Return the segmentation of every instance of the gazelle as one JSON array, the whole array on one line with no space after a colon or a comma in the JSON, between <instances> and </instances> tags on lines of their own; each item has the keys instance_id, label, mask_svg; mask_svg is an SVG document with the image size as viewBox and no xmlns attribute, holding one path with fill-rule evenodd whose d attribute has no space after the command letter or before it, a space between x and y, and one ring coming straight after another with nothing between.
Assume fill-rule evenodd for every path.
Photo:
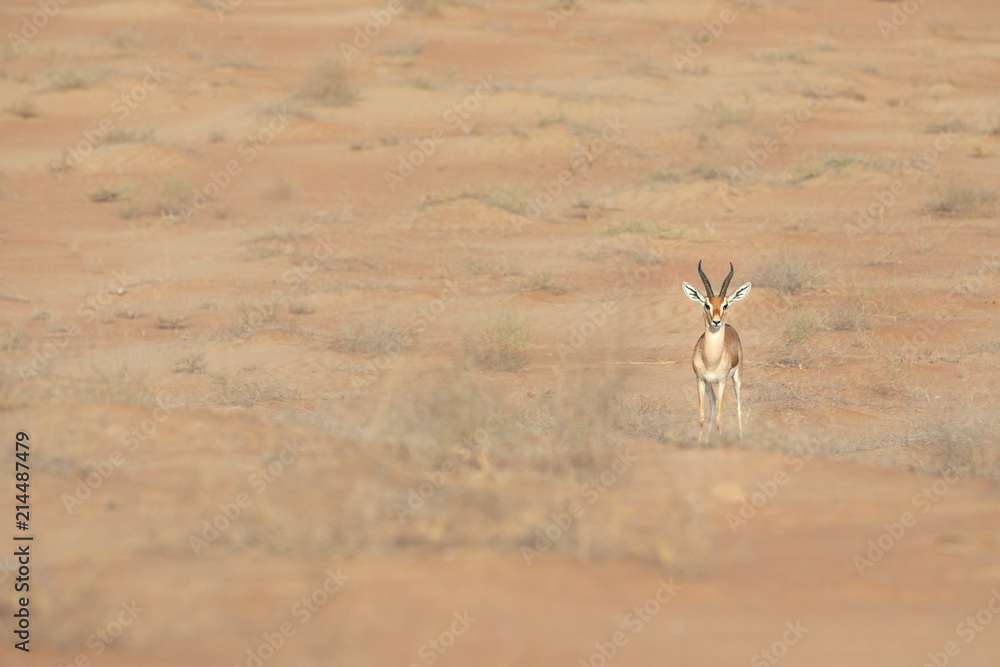
<instances>
[{"instance_id":1,"label":"gazelle","mask_svg":"<svg viewBox=\"0 0 1000 667\"><path fill-rule=\"evenodd\" d=\"M708 295L704 295L686 281L682 285L684 292L690 299L703 305L706 329L695 345L692 360L692 365L698 382L699 398L699 441L702 441L705 400L707 394L710 413L708 431L703 439L707 442L713 423L718 423L718 431L721 437L722 428L721 421L722 403L727 381L732 379L736 398L740 438L742 439L742 424L740 394L743 363L743 353L740 338L732 326L724 323L729 305L746 297L752 287L750 281L744 284L727 298L726 293L735 269L730 262L730 272L723 282L718 296L714 295L710 282L702 269L700 260L698 270Z\"/></svg>"}]
</instances>

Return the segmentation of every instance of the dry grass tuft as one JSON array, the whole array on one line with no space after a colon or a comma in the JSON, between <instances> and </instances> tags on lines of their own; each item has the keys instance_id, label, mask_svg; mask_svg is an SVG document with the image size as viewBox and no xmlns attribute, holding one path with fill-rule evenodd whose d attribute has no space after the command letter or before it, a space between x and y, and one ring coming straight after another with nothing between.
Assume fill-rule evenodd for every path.
<instances>
[{"instance_id":1,"label":"dry grass tuft","mask_svg":"<svg viewBox=\"0 0 1000 667\"><path fill-rule=\"evenodd\" d=\"M161 315L157 317L157 327L163 329L174 329L174 330L187 327L189 323L189 315L183 315L171 314L169 315Z\"/></svg>"},{"instance_id":2,"label":"dry grass tuft","mask_svg":"<svg viewBox=\"0 0 1000 667\"><path fill-rule=\"evenodd\" d=\"M252 408L265 407L284 408L297 397L294 391L284 386L274 382L258 382L253 380L236 377L231 373L223 373L213 376L214 384L214 393L210 399L210 404L217 407L240 408Z\"/></svg>"},{"instance_id":3,"label":"dry grass tuft","mask_svg":"<svg viewBox=\"0 0 1000 667\"><path fill-rule=\"evenodd\" d=\"M100 140L100 145L105 145L125 143L145 143L152 139L155 132L155 128L143 128L139 129L116 127L102 136Z\"/></svg>"},{"instance_id":4,"label":"dry grass tuft","mask_svg":"<svg viewBox=\"0 0 1000 667\"><path fill-rule=\"evenodd\" d=\"M290 313L297 315L309 315L315 313L315 305L308 301L304 300L293 300L288 305L288 309Z\"/></svg>"},{"instance_id":5,"label":"dry grass tuft","mask_svg":"<svg viewBox=\"0 0 1000 667\"><path fill-rule=\"evenodd\" d=\"M344 325L340 331L326 340L325 347L349 354L380 355L398 352L405 341L406 333L403 328L378 316L373 316L350 324Z\"/></svg>"},{"instance_id":6,"label":"dry grass tuft","mask_svg":"<svg viewBox=\"0 0 1000 667\"><path fill-rule=\"evenodd\" d=\"M135 192L135 187L128 185L113 187L105 187L88 193L87 197L89 201L96 203L108 203L130 198Z\"/></svg>"},{"instance_id":7,"label":"dry grass tuft","mask_svg":"<svg viewBox=\"0 0 1000 667\"><path fill-rule=\"evenodd\" d=\"M680 239L684 236L684 230L676 228L667 228L657 221L635 218L623 218L613 222L606 227L604 233L610 236L616 236L629 234L651 236L658 238L675 240Z\"/></svg>"},{"instance_id":8,"label":"dry grass tuft","mask_svg":"<svg viewBox=\"0 0 1000 667\"><path fill-rule=\"evenodd\" d=\"M784 343L789 346L799 345L806 342L812 338L819 328L818 319L815 313L810 310L795 309L791 314L783 336Z\"/></svg>"},{"instance_id":9,"label":"dry grass tuft","mask_svg":"<svg viewBox=\"0 0 1000 667\"><path fill-rule=\"evenodd\" d=\"M59 91L65 91L88 88L102 79L104 74L92 68L83 68L79 69L63 69L50 72L48 76L49 80L49 89Z\"/></svg>"},{"instance_id":10,"label":"dry grass tuft","mask_svg":"<svg viewBox=\"0 0 1000 667\"><path fill-rule=\"evenodd\" d=\"M520 275L524 272L518 267L510 263L505 256L498 259L489 258L467 257L462 262L465 269L470 275L475 276L488 275L502 277Z\"/></svg>"},{"instance_id":11,"label":"dry grass tuft","mask_svg":"<svg viewBox=\"0 0 1000 667\"><path fill-rule=\"evenodd\" d=\"M492 370L515 371L525 367L530 357L530 327L517 312L507 309L502 309L483 316L471 345L474 358L480 367Z\"/></svg>"},{"instance_id":12,"label":"dry grass tuft","mask_svg":"<svg viewBox=\"0 0 1000 667\"><path fill-rule=\"evenodd\" d=\"M38 110L34 103L29 99L24 99L11 103L6 109L7 112L26 120L37 117L39 114Z\"/></svg>"},{"instance_id":13,"label":"dry grass tuft","mask_svg":"<svg viewBox=\"0 0 1000 667\"><path fill-rule=\"evenodd\" d=\"M445 203L461 199L472 199L494 207L520 215L525 212L525 196L521 187L515 184L506 183L497 185L467 186L456 192L447 191L423 195L420 202L426 206Z\"/></svg>"},{"instance_id":14,"label":"dry grass tuft","mask_svg":"<svg viewBox=\"0 0 1000 667\"><path fill-rule=\"evenodd\" d=\"M565 294L569 289L565 284L553 278L550 272L545 271L531 274L520 286L520 291L548 291L554 294Z\"/></svg>"},{"instance_id":15,"label":"dry grass tuft","mask_svg":"<svg viewBox=\"0 0 1000 667\"><path fill-rule=\"evenodd\" d=\"M160 182L160 192L155 204L156 211L161 215L170 217L186 215L190 210L189 206L192 198L193 190L189 184L182 180L173 177L169 177Z\"/></svg>"},{"instance_id":16,"label":"dry grass tuft","mask_svg":"<svg viewBox=\"0 0 1000 667\"><path fill-rule=\"evenodd\" d=\"M851 290L846 296L833 302L828 312L822 319L825 328L831 331L860 331L870 329L874 324L874 308L871 302L869 294Z\"/></svg>"},{"instance_id":17,"label":"dry grass tuft","mask_svg":"<svg viewBox=\"0 0 1000 667\"><path fill-rule=\"evenodd\" d=\"M347 70L338 60L329 59L322 62L310 78L301 92L300 96L312 102L330 106L346 106L355 102L358 98L359 89L353 82Z\"/></svg>"},{"instance_id":18,"label":"dry grass tuft","mask_svg":"<svg viewBox=\"0 0 1000 667\"><path fill-rule=\"evenodd\" d=\"M191 374L204 372L206 366L205 361L205 352L189 352L174 360L174 372L179 373L187 373Z\"/></svg>"},{"instance_id":19,"label":"dry grass tuft","mask_svg":"<svg viewBox=\"0 0 1000 667\"><path fill-rule=\"evenodd\" d=\"M408 13L415 15L430 17L439 17L444 15L444 8L452 3L448 0L411 0L404 5Z\"/></svg>"},{"instance_id":20,"label":"dry grass tuft","mask_svg":"<svg viewBox=\"0 0 1000 667\"><path fill-rule=\"evenodd\" d=\"M928 211L934 216L948 218L956 218L995 217L997 207L997 190L995 186L966 185L959 185L953 184L939 189L934 197L927 204Z\"/></svg>"},{"instance_id":21,"label":"dry grass tuft","mask_svg":"<svg viewBox=\"0 0 1000 667\"><path fill-rule=\"evenodd\" d=\"M673 429L674 418L667 404L661 400L655 400L635 394L630 396L621 397L616 408L614 417L616 426L625 433L663 441L667 440Z\"/></svg>"},{"instance_id":22,"label":"dry grass tuft","mask_svg":"<svg viewBox=\"0 0 1000 667\"><path fill-rule=\"evenodd\" d=\"M705 119L715 128L722 128L731 125L741 125L752 119L753 115L753 111L750 107L739 108L731 106L721 101L715 101L710 108L702 105L696 105L700 118Z\"/></svg>"}]
</instances>

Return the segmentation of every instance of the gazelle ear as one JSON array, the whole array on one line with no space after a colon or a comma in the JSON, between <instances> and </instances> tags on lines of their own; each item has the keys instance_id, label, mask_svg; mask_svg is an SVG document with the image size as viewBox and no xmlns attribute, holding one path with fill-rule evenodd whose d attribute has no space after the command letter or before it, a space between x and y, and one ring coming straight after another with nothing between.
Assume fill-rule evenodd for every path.
<instances>
[{"instance_id":1,"label":"gazelle ear","mask_svg":"<svg viewBox=\"0 0 1000 667\"><path fill-rule=\"evenodd\" d=\"M706 297L705 297L693 286L686 282L682 282L682 288L685 294L692 300L699 303L703 303Z\"/></svg>"},{"instance_id":2,"label":"gazelle ear","mask_svg":"<svg viewBox=\"0 0 1000 667\"><path fill-rule=\"evenodd\" d=\"M749 292L751 288L751 282L747 282L734 291L732 294L727 297L727 302L732 303L738 301L746 297Z\"/></svg>"}]
</instances>

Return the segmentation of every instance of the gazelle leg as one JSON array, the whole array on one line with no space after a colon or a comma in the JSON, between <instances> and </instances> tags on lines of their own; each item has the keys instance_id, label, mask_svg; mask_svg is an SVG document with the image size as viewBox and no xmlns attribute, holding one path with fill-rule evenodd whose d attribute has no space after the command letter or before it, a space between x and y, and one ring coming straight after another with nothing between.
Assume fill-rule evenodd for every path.
<instances>
[{"instance_id":1,"label":"gazelle leg","mask_svg":"<svg viewBox=\"0 0 1000 667\"><path fill-rule=\"evenodd\" d=\"M741 400L741 380L739 368L733 376L733 382L735 394L737 402L737 407L739 430L739 437L741 441L743 436L742 431Z\"/></svg>"},{"instance_id":2,"label":"gazelle leg","mask_svg":"<svg viewBox=\"0 0 1000 667\"><path fill-rule=\"evenodd\" d=\"M704 442L707 444L709 440L714 420L716 408L716 398L712 384L706 381L703 381L704 390L707 396L708 400L709 423L705 434L705 438Z\"/></svg>"},{"instance_id":3,"label":"gazelle leg","mask_svg":"<svg viewBox=\"0 0 1000 667\"><path fill-rule=\"evenodd\" d=\"M705 391L705 383L699 378L697 378L698 387L699 409L699 442L701 442L703 437L704 413Z\"/></svg>"},{"instance_id":4,"label":"gazelle leg","mask_svg":"<svg viewBox=\"0 0 1000 667\"><path fill-rule=\"evenodd\" d=\"M715 418L717 422L717 429L720 437L722 433L722 424L721 415L723 403L723 399L726 387L726 380L724 380L718 384L718 392Z\"/></svg>"}]
</instances>

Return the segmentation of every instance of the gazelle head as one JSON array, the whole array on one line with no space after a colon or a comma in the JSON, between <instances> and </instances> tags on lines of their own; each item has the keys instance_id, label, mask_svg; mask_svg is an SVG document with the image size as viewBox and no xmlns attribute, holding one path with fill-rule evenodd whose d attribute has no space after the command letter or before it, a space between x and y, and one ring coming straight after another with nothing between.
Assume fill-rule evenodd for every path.
<instances>
[{"instance_id":1,"label":"gazelle head","mask_svg":"<svg viewBox=\"0 0 1000 667\"><path fill-rule=\"evenodd\" d=\"M719 296L714 295L710 282L701 267L701 261L699 261L698 270L708 295L704 295L688 282L683 282L682 287L688 298L703 305L703 311L707 325L712 332L717 331L723 326L729 305L746 297L751 288L751 283L747 282L741 286L731 295L727 297L726 293L734 271L732 263L730 263L730 271L722 284Z\"/></svg>"}]
</instances>

